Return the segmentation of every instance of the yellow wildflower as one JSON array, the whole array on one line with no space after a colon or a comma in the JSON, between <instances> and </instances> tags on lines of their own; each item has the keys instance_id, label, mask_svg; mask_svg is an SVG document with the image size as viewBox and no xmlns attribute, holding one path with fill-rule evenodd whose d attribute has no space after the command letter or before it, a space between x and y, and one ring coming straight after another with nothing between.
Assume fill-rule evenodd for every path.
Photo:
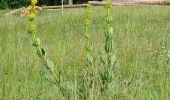
<instances>
[{"instance_id":1,"label":"yellow wildflower","mask_svg":"<svg viewBox=\"0 0 170 100\"><path fill-rule=\"evenodd\" d=\"M31 24L30 27L31 30L36 30L37 28L37 26L35 24Z\"/></svg>"},{"instance_id":2,"label":"yellow wildflower","mask_svg":"<svg viewBox=\"0 0 170 100\"><path fill-rule=\"evenodd\" d=\"M38 26L34 24L30 24L32 25L28 26L28 32L31 34L36 31L37 27Z\"/></svg>"},{"instance_id":3,"label":"yellow wildflower","mask_svg":"<svg viewBox=\"0 0 170 100\"><path fill-rule=\"evenodd\" d=\"M31 0L31 2L33 5L37 4L38 1L36 0Z\"/></svg>"},{"instance_id":4,"label":"yellow wildflower","mask_svg":"<svg viewBox=\"0 0 170 100\"><path fill-rule=\"evenodd\" d=\"M29 16L29 20L31 21L35 19L36 17L35 13L30 13Z\"/></svg>"}]
</instances>

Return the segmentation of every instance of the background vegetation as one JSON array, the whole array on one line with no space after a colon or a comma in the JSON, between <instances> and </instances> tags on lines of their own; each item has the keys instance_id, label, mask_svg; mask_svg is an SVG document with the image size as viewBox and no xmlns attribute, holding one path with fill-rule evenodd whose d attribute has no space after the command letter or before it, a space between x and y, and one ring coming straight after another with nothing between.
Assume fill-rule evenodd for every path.
<instances>
[{"instance_id":1,"label":"background vegetation","mask_svg":"<svg viewBox=\"0 0 170 100\"><path fill-rule=\"evenodd\" d=\"M113 15L113 21L112 21L114 32L114 43L116 47L115 51L117 58L117 63L114 69L114 82L112 86L105 95L96 94L96 100L170 100L170 66L168 54L168 51L170 47L170 7L166 6L134 6L132 7L113 7L112 13ZM19 16L19 14L9 17L3 17L4 11L0 11L0 70L0 100L16 100L21 99L28 100L32 99L37 100L50 100L48 99L59 100L60 95L56 86L50 83L44 78L44 74L42 70L42 66L32 47L26 29L26 25L29 23L27 19ZM54 63L58 65L64 75L63 79L66 80L63 84L69 84L67 85L73 89L71 99L78 98L77 85L78 87L78 77L82 72L85 67L86 57L85 59L84 38L83 36L84 32L84 9L66 9L63 16L61 18L61 11L59 10L46 11L44 10L36 21L39 27L37 34L41 38L43 46ZM94 51L98 56L97 51L103 51L104 43L105 16L104 12L104 8L97 7L92 9L92 21L91 26L92 38L94 45ZM57 73L57 68L54 69Z\"/></svg>"},{"instance_id":2,"label":"background vegetation","mask_svg":"<svg viewBox=\"0 0 170 100\"><path fill-rule=\"evenodd\" d=\"M28 6L30 4L30 0L0 0L0 9L15 8L23 7L24 6ZM37 3L40 5L60 5L61 4L61 0L41 0ZM73 1L74 4L86 3L90 0L74 0ZM68 0L64 0L64 4L68 4ZM98 0L100 1L102 0ZM92 1L94 0L91 0Z\"/></svg>"}]
</instances>

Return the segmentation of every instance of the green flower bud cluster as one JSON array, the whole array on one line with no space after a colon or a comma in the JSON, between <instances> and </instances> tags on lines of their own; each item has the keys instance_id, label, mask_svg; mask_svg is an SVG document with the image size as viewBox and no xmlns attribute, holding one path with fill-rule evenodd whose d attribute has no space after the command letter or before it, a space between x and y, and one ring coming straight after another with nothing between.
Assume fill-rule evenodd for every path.
<instances>
[{"instance_id":1,"label":"green flower bud cluster","mask_svg":"<svg viewBox=\"0 0 170 100\"><path fill-rule=\"evenodd\" d=\"M106 9L110 9L112 6L112 4L110 0L106 0L106 2L104 6Z\"/></svg>"},{"instance_id":2,"label":"green flower bud cluster","mask_svg":"<svg viewBox=\"0 0 170 100\"><path fill-rule=\"evenodd\" d=\"M113 44L114 46L112 38L113 33L113 29L111 25L112 20L111 11L110 11L112 4L109 0L107 0L105 5L104 6L106 10L106 23L107 25L105 35L105 50L108 55L108 56L108 60L112 60L111 59L111 56L109 56L110 55L112 54L113 50ZM109 61L110 62L112 61Z\"/></svg>"}]
</instances>

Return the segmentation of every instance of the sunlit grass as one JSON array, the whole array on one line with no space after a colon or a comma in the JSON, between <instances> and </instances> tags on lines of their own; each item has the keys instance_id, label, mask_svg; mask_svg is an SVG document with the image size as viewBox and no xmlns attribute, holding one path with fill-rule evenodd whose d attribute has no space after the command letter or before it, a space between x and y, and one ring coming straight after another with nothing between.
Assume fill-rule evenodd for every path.
<instances>
[{"instance_id":1,"label":"sunlit grass","mask_svg":"<svg viewBox=\"0 0 170 100\"><path fill-rule=\"evenodd\" d=\"M170 48L170 7L166 6L140 6L132 7L128 6L126 7L113 7L112 11L113 17L112 25L114 30L113 40L116 47L115 51L117 58L117 63L115 69L114 85L106 95L96 95L96 99L106 100L113 99L118 100L122 99L135 100L153 100L157 99L162 100L170 100L170 63L166 61L168 59L166 51ZM16 13L14 16L5 18L1 15L5 12L0 10L0 99L22 99L26 100L33 99L35 100L40 99L46 100L50 99L54 99L58 100L59 96L57 88L51 84L43 77L42 66L31 45L29 36L26 32L26 26L28 22L27 18L19 17ZM85 14L84 9L65 9L63 17L60 10L52 11L43 11L37 20L38 26L38 30L37 34L41 39L45 49L54 63L58 65L64 75L64 79L71 83L71 85L78 85L76 78L82 71L84 67L86 58L85 57L86 54L84 48L84 18ZM104 50L104 41L105 17L104 8L97 7L92 9L92 21L90 29L92 33L93 41L95 47L94 51L97 57L99 51ZM72 95L72 99L76 98L77 93Z\"/></svg>"}]
</instances>

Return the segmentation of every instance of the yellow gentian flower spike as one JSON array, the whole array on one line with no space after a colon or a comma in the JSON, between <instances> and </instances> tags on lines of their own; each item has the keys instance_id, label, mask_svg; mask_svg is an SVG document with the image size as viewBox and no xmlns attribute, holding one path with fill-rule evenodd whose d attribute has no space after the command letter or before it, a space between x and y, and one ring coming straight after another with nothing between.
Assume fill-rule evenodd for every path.
<instances>
[{"instance_id":1,"label":"yellow gentian flower spike","mask_svg":"<svg viewBox=\"0 0 170 100\"><path fill-rule=\"evenodd\" d=\"M31 0L31 2L33 5L37 4L38 1L36 0Z\"/></svg>"}]
</instances>

